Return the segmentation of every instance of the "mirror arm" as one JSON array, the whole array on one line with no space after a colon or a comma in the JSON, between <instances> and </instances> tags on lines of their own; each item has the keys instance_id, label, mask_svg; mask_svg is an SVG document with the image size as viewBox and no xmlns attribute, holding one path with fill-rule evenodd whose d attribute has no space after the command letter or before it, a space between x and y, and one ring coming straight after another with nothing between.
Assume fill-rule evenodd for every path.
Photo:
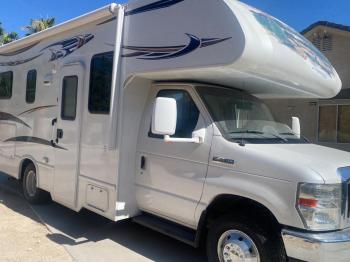
<instances>
[{"instance_id":1,"label":"mirror arm","mask_svg":"<svg viewBox=\"0 0 350 262\"><path fill-rule=\"evenodd\" d=\"M172 138L168 135L165 135L164 137L164 141L167 143L191 143L202 144L204 142L202 138L198 137L190 138Z\"/></svg>"}]
</instances>

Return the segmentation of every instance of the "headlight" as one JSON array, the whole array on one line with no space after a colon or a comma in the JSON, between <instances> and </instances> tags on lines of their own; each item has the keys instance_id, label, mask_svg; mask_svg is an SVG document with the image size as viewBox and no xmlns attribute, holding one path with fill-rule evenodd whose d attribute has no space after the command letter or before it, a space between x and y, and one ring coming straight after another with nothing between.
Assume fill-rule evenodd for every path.
<instances>
[{"instance_id":1,"label":"headlight","mask_svg":"<svg viewBox=\"0 0 350 262\"><path fill-rule=\"evenodd\" d=\"M311 230L315 230L319 231L326 230L332 230L339 229L341 220L341 184L332 184L328 185L322 184L311 184L303 183L299 185L299 193L297 201L297 207L303 220L306 227Z\"/></svg>"}]
</instances>

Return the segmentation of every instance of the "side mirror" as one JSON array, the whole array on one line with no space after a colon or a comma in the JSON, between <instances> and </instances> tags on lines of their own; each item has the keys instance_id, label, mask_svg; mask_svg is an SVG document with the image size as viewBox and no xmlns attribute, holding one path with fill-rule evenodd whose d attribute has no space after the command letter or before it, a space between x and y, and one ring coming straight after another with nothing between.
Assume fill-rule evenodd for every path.
<instances>
[{"instance_id":1,"label":"side mirror","mask_svg":"<svg viewBox=\"0 0 350 262\"><path fill-rule=\"evenodd\" d=\"M176 100L172 98L158 97L155 101L153 110L152 121L152 133L154 134L168 136L175 134L177 121L177 105Z\"/></svg>"},{"instance_id":2,"label":"side mirror","mask_svg":"<svg viewBox=\"0 0 350 262\"><path fill-rule=\"evenodd\" d=\"M301 130L300 119L297 117L292 117L292 130L295 135L299 138L301 137Z\"/></svg>"}]
</instances>

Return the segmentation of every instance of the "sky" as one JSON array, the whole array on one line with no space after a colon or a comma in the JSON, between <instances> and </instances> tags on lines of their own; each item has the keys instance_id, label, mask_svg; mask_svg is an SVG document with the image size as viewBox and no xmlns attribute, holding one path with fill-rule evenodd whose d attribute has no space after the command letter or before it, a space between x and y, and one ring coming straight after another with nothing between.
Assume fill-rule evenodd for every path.
<instances>
[{"instance_id":1,"label":"sky","mask_svg":"<svg viewBox=\"0 0 350 262\"><path fill-rule=\"evenodd\" d=\"M276 17L299 31L303 30L311 24L317 21L323 20L346 25L350 25L350 0L243 0L241 1L262 10ZM55 17L57 23L63 22L108 4L112 2L113 0L19 0L1 0L0 20L7 31L16 31L22 36L26 33L21 30L22 27L28 24L31 18L48 17ZM120 3L128 2L125 0L115 0L115 2Z\"/></svg>"}]
</instances>

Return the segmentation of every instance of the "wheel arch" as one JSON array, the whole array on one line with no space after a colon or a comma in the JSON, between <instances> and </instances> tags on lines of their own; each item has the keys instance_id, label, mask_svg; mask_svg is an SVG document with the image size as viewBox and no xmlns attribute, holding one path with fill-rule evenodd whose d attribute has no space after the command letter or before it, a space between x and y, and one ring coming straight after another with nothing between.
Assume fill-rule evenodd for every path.
<instances>
[{"instance_id":1,"label":"wheel arch","mask_svg":"<svg viewBox=\"0 0 350 262\"><path fill-rule=\"evenodd\" d=\"M39 169L37 164L35 160L30 156L24 156L20 162L19 166L18 177L19 180L22 180L26 167L30 164L33 164L35 168L36 173L38 181L39 181L40 178L39 173Z\"/></svg>"},{"instance_id":2,"label":"wheel arch","mask_svg":"<svg viewBox=\"0 0 350 262\"><path fill-rule=\"evenodd\" d=\"M259 222L263 223L265 226L270 227L274 230L281 230L282 226L276 217L271 210L264 205L260 203L255 200L249 198L236 195L228 194L222 194L215 197L201 214L197 230L197 235L196 240L198 246L205 241L205 237L211 225L214 221L222 216L231 214L232 215L236 214L240 217L245 216L249 218L259 219ZM239 210L239 212L235 212L235 210Z\"/></svg>"}]
</instances>

